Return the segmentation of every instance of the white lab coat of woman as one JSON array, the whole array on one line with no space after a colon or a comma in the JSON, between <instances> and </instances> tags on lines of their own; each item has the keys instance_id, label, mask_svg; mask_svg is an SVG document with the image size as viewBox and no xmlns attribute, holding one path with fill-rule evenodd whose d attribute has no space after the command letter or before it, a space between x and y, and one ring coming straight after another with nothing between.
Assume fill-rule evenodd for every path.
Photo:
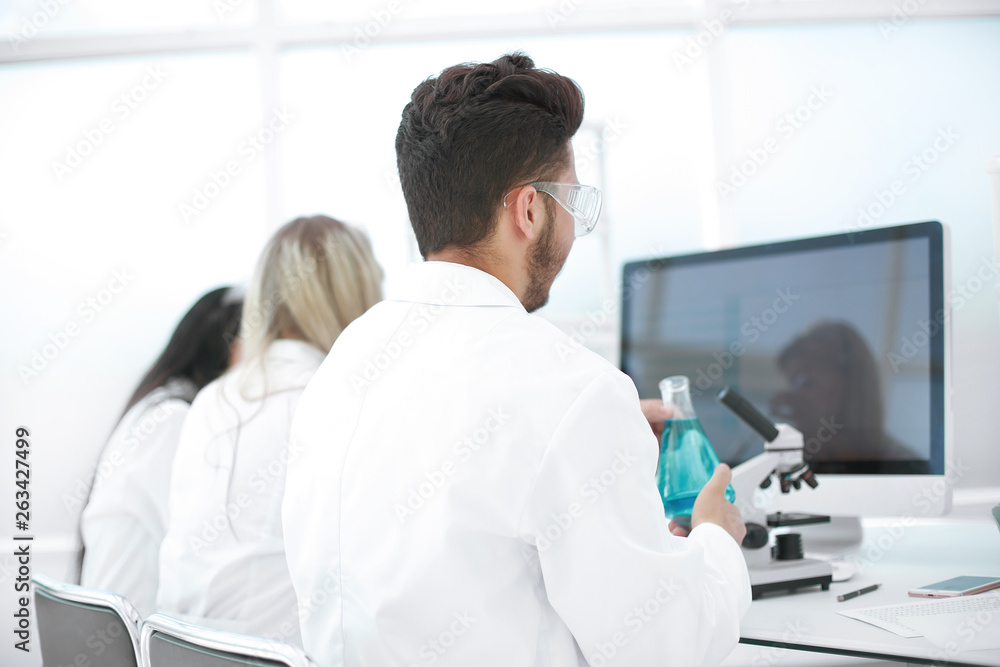
<instances>
[{"instance_id":1,"label":"white lab coat of woman","mask_svg":"<svg viewBox=\"0 0 1000 667\"><path fill-rule=\"evenodd\" d=\"M242 363L198 394L187 417L173 465L169 505L169 527L160 552L160 584L157 610L206 626L301 644L296 601L287 568L282 537L281 505L285 487L289 429L301 392L324 358L324 352L300 340L279 339L270 344L261 364L247 370Z\"/></svg>"},{"instance_id":2,"label":"white lab coat of woman","mask_svg":"<svg viewBox=\"0 0 1000 667\"><path fill-rule=\"evenodd\" d=\"M158 554L167 528L167 503L170 465L174 457L184 420L196 391L195 386L186 380L175 379L151 392L134 405L122 418L101 455L89 501L81 516L81 530L85 552L81 574L81 584L87 587L112 591L126 597L144 617L154 612L158 580Z\"/></svg>"}]
</instances>

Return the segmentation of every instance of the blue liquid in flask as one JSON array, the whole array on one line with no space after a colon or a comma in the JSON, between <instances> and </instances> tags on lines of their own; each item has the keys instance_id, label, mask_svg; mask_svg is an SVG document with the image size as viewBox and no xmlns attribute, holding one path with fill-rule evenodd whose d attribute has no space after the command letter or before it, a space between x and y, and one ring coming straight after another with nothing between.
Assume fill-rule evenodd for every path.
<instances>
[{"instance_id":1,"label":"blue liquid in flask","mask_svg":"<svg viewBox=\"0 0 1000 667\"><path fill-rule=\"evenodd\" d=\"M678 518L682 523L689 522L694 503L698 494L710 478L719 461L697 418L691 419L669 420L665 422L657 474L657 479L666 515ZM735 493L729 485L726 490L726 499L732 503L735 499Z\"/></svg>"},{"instance_id":2,"label":"blue liquid in flask","mask_svg":"<svg viewBox=\"0 0 1000 667\"><path fill-rule=\"evenodd\" d=\"M660 384L665 404L672 406L676 419L665 420L657 472L657 482L666 515L685 527L689 527L691 514L697 495L709 480L720 461L691 406L687 377L677 376L665 380ZM735 501L735 493L731 485L726 488L725 497L730 503Z\"/></svg>"}]
</instances>

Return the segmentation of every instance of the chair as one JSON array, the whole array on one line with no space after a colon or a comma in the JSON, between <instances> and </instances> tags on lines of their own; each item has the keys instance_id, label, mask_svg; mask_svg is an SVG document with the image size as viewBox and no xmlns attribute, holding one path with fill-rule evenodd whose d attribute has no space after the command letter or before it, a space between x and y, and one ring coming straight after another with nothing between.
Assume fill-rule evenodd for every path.
<instances>
[{"instance_id":1,"label":"chair","mask_svg":"<svg viewBox=\"0 0 1000 667\"><path fill-rule=\"evenodd\" d=\"M139 667L139 634L141 616L125 598L113 593L60 582L43 575L35 575L32 579L43 667L84 664L101 665L105 667Z\"/></svg>"},{"instance_id":2,"label":"chair","mask_svg":"<svg viewBox=\"0 0 1000 667\"><path fill-rule=\"evenodd\" d=\"M142 667L229 667L250 665L256 667L315 667L315 663L299 648L284 642L211 629L188 623L160 613L156 613L147 618L141 628L141 644Z\"/></svg>"}]
</instances>

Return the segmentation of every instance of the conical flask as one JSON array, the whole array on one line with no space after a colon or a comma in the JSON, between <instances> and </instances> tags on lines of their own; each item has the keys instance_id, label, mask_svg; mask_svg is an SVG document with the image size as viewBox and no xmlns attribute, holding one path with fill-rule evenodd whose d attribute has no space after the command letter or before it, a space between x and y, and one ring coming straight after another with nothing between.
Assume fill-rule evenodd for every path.
<instances>
[{"instance_id":1,"label":"conical flask","mask_svg":"<svg viewBox=\"0 0 1000 667\"><path fill-rule=\"evenodd\" d=\"M672 376L661 381L659 385L664 404L672 408L672 417L665 421L657 471L657 482L666 514L680 524L689 526L691 514L697 495L709 480L720 461L710 442L705 434L692 406L688 378L684 376ZM732 503L735 499L735 493L731 485L726 488L726 498Z\"/></svg>"}]
</instances>

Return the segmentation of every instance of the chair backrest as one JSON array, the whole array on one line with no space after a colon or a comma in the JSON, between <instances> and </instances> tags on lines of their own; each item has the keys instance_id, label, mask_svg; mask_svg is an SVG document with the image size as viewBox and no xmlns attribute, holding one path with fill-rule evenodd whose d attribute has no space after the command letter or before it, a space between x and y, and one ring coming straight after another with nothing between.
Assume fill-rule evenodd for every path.
<instances>
[{"instance_id":1,"label":"chair backrest","mask_svg":"<svg viewBox=\"0 0 1000 667\"><path fill-rule=\"evenodd\" d=\"M139 634L141 616L125 598L117 594L60 582L43 575L37 575L32 578L39 633L39 643L44 667L85 664L100 665L108 667L139 667Z\"/></svg>"},{"instance_id":2,"label":"chair backrest","mask_svg":"<svg viewBox=\"0 0 1000 667\"><path fill-rule=\"evenodd\" d=\"M157 612L146 619L141 628L141 645L142 667L230 667L250 665L256 667L316 667L314 663L299 647L283 642L211 629L189 623Z\"/></svg>"}]
</instances>

